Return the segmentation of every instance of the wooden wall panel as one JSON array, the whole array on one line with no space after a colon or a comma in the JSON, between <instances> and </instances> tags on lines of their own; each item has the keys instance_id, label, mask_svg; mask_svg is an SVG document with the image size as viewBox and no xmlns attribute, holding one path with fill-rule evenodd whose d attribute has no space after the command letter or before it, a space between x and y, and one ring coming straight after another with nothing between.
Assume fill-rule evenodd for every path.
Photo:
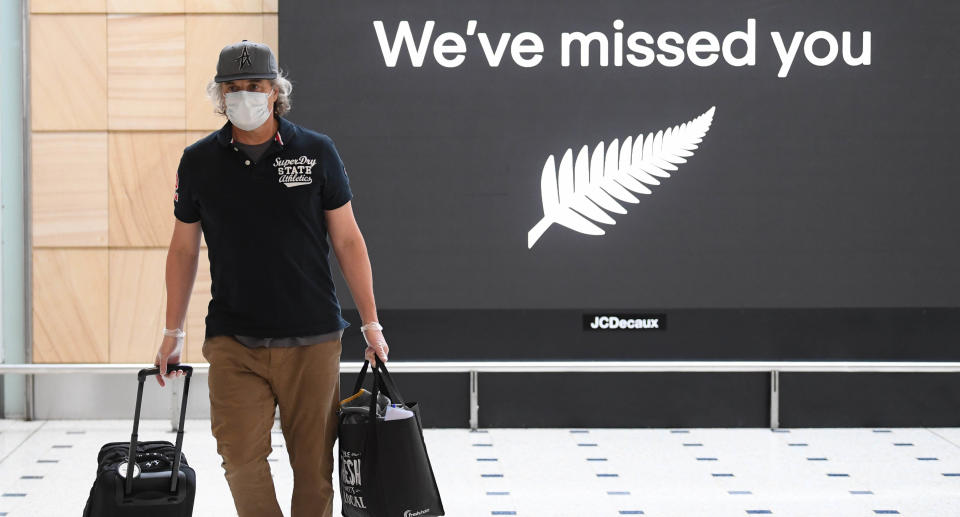
<instances>
[{"instance_id":1,"label":"wooden wall panel","mask_svg":"<svg viewBox=\"0 0 960 517\"><path fill-rule=\"evenodd\" d=\"M186 143L184 132L111 132L109 138L109 240L110 246L168 246L172 235L174 222L173 209L174 205L173 198L178 164Z\"/></svg>"},{"instance_id":2,"label":"wooden wall panel","mask_svg":"<svg viewBox=\"0 0 960 517\"><path fill-rule=\"evenodd\" d=\"M278 52L277 0L31 0L31 18L32 176L34 357L37 362L76 362L151 363L159 346L166 310L165 268L167 252L174 224L172 196L176 168L184 147L220 128L226 119L214 114L204 89L214 74L220 48L243 39L265 42ZM182 360L204 363L201 351L211 287L206 242L202 237L199 264L184 327L188 331Z\"/></svg>"},{"instance_id":3,"label":"wooden wall panel","mask_svg":"<svg viewBox=\"0 0 960 517\"><path fill-rule=\"evenodd\" d=\"M107 128L107 65L106 20L104 15L42 15L30 16L30 66L31 124L34 131L59 130L103 130Z\"/></svg>"},{"instance_id":4,"label":"wooden wall panel","mask_svg":"<svg viewBox=\"0 0 960 517\"><path fill-rule=\"evenodd\" d=\"M32 174L31 201L33 246L38 247L63 246L106 246L108 226L107 197L107 134L102 132L79 133L69 132L32 133Z\"/></svg>"},{"instance_id":5,"label":"wooden wall panel","mask_svg":"<svg viewBox=\"0 0 960 517\"><path fill-rule=\"evenodd\" d=\"M99 363L108 361L108 302L107 298L108 254L107 249L35 249L32 256L33 328L33 361L37 363Z\"/></svg>"},{"instance_id":6,"label":"wooden wall panel","mask_svg":"<svg viewBox=\"0 0 960 517\"><path fill-rule=\"evenodd\" d=\"M211 300L211 280L209 268L208 253L206 249L202 249L199 257L197 274L191 295L185 324L186 338L186 362L207 362L202 353L202 348L205 332L205 318L207 314L209 301Z\"/></svg>"},{"instance_id":7,"label":"wooden wall panel","mask_svg":"<svg viewBox=\"0 0 960 517\"><path fill-rule=\"evenodd\" d=\"M106 0L30 0L30 9L31 13L101 13L105 12Z\"/></svg>"},{"instance_id":8,"label":"wooden wall panel","mask_svg":"<svg viewBox=\"0 0 960 517\"><path fill-rule=\"evenodd\" d=\"M167 249L109 249L109 361L115 363L152 363L161 342L166 308L165 269Z\"/></svg>"},{"instance_id":9,"label":"wooden wall panel","mask_svg":"<svg viewBox=\"0 0 960 517\"><path fill-rule=\"evenodd\" d=\"M244 13L262 13L262 0L186 0L185 6L188 13L231 13L235 14Z\"/></svg>"},{"instance_id":10,"label":"wooden wall panel","mask_svg":"<svg viewBox=\"0 0 960 517\"><path fill-rule=\"evenodd\" d=\"M278 37L278 17L276 14L270 15L262 15L263 25L263 42L270 46L277 58L279 66L283 69L280 59Z\"/></svg>"},{"instance_id":11,"label":"wooden wall panel","mask_svg":"<svg viewBox=\"0 0 960 517\"><path fill-rule=\"evenodd\" d=\"M109 128L115 130L133 129L137 130L168 129L183 130L185 125L185 43L184 20L182 15L167 16L161 15L110 15L107 20L108 48L108 102Z\"/></svg>"},{"instance_id":12,"label":"wooden wall panel","mask_svg":"<svg viewBox=\"0 0 960 517\"><path fill-rule=\"evenodd\" d=\"M220 129L220 127L226 122L226 118L220 115L220 120L218 125L216 127L209 130L199 131L186 131L186 144L187 146L191 145L197 141L209 135L213 132Z\"/></svg>"},{"instance_id":13,"label":"wooden wall panel","mask_svg":"<svg viewBox=\"0 0 960 517\"><path fill-rule=\"evenodd\" d=\"M222 126L226 119L214 113L212 104L206 94L206 85L216 74L216 67L220 51L227 45L244 40L263 41L263 17L259 15L186 15L186 39L187 43L186 66L186 76L187 108L186 127L190 130L216 129Z\"/></svg>"},{"instance_id":14,"label":"wooden wall panel","mask_svg":"<svg viewBox=\"0 0 960 517\"><path fill-rule=\"evenodd\" d=\"M184 0L106 0L107 13L183 13L184 9Z\"/></svg>"}]
</instances>

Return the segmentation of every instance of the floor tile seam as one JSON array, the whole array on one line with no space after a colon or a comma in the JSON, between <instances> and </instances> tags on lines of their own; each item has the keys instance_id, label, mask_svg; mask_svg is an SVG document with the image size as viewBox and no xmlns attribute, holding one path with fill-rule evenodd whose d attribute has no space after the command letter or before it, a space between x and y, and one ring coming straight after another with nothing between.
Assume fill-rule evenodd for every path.
<instances>
[{"instance_id":1,"label":"floor tile seam","mask_svg":"<svg viewBox=\"0 0 960 517\"><path fill-rule=\"evenodd\" d=\"M48 421L44 420L39 426L37 426L34 430L6 455L2 458L0 458L0 466L14 453L24 444L28 441L39 431L45 426Z\"/></svg>"},{"instance_id":2,"label":"floor tile seam","mask_svg":"<svg viewBox=\"0 0 960 517\"><path fill-rule=\"evenodd\" d=\"M958 444L949 439L930 428L922 428L925 430L930 433L931 433L957 448L960 448L960 444Z\"/></svg>"}]
</instances>

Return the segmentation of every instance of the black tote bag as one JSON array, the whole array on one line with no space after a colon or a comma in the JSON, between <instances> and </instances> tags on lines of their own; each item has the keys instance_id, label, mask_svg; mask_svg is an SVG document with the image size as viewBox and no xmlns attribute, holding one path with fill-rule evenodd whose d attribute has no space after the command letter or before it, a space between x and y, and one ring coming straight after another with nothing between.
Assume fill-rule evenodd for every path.
<instances>
[{"instance_id":1,"label":"black tote bag","mask_svg":"<svg viewBox=\"0 0 960 517\"><path fill-rule=\"evenodd\" d=\"M338 419L339 454L338 461L342 515L348 517L428 517L445 515L439 492L424 442L419 407L417 401L404 401L396 386L379 357L375 357L376 364L372 369L374 380L371 401L366 418L357 423L345 422L345 412L339 410ZM378 395L381 389L392 401L413 412L414 416L406 419L385 421L375 416ZM354 393L360 391L369 362L365 361L357 380Z\"/></svg>"}]
</instances>

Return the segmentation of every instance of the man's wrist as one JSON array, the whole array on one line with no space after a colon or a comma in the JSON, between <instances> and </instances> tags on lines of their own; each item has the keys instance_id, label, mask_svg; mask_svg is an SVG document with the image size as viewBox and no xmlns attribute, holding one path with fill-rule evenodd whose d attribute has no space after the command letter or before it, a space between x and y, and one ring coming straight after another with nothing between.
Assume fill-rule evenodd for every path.
<instances>
[{"instance_id":1,"label":"man's wrist","mask_svg":"<svg viewBox=\"0 0 960 517\"><path fill-rule=\"evenodd\" d=\"M367 323L366 323L361 326L361 332L365 332L367 330L383 330L382 325L377 321L372 321Z\"/></svg>"}]
</instances>

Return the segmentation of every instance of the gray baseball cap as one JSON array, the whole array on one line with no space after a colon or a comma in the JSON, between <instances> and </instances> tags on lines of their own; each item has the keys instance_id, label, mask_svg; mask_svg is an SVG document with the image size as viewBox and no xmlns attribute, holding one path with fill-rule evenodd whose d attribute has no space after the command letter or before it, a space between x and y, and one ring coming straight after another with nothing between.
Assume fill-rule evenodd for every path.
<instances>
[{"instance_id":1,"label":"gray baseball cap","mask_svg":"<svg viewBox=\"0 0 960 517\"><path fill-rule=\"evenodd\" d=\"M245 39L240 42L228 45L221 50L217 66L217 73L214 79L215 83L241 79L272 79L278 76L278 67L276 59L269 46L262 43L252 42Z\"/></svg>"}]
</instances>

